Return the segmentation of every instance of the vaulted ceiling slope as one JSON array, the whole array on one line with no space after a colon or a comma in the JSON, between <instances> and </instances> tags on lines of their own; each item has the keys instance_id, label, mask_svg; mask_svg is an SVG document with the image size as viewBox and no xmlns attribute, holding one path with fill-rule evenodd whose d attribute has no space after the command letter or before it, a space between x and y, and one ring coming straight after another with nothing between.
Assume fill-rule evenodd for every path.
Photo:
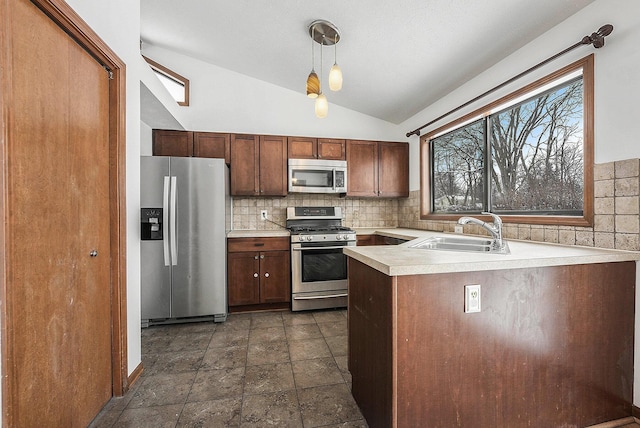
<instances>
[{"instance_id":1,"label":"vaulted ceiling slope","mask_svg":"<svg viewBox=\"0 0 640 428\"><path fill-rule=\"evenodd\" d=\"M342 91L335 93L325 90L330 102L396 124L401 123L594 1L590 0L368 0L326 0L319 2L304 0L141 0L141 38L143 42L193 57L206 62L304 94L306 78L311 69L311 41L307 31L308 24L317 19L326 19L338 27L342 38L337 47L338 63L343 71L344 83ZM332 47L324 47L323 85L327 86L327 74L333 62L334 52ZM320 75L319 51L317 47L315 70Z\"/></svg>"}]
</instances>

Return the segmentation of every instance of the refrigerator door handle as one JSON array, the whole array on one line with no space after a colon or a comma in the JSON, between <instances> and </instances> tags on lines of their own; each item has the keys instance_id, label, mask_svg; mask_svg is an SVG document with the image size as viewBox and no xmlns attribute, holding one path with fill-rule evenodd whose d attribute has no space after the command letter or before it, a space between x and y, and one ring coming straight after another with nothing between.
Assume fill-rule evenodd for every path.
<instances>
[{"instance_id":1,"label":"refrigerator door handle","mask_svg":"<svg viewBox=\"0 0 640 428\"><path fill-rule=\"evenodd\" d=\"M170 177L166 176L164 178L163 197L162 201L163 205L163 224L166 229L169 224L169 189ZM169 241L169 236L165 233L163 240L163 244L164 266L170 266Z\"/></svg>"},{"instance_id":2,"label":"refrigerator door handle","mask_svg":"<svg viewBox=\"0 0 640 428\"><path fill-rule=\"evenodd\" d=\"M170 203L170 239L171 261L171 265L175 266L178 262L177 251L177 187L177 177L172 175L171 180Z\"/></svg>"}]
</instances>

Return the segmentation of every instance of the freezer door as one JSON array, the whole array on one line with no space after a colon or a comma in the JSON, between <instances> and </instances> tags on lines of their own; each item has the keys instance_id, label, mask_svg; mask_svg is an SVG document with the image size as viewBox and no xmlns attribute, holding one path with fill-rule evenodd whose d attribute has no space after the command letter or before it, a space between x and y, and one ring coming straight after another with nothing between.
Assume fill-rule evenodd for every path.
<instances>
[{"instance_id":1,"label":"freezer door","mask_svg":"<svg viewBox=\"0 0 640 428\"><path fill-rule=\"evenodd\" d=\"M225 221L225 200L227 193L225 187L228 169L223 159L193 158L171 158L171 175L176 177L176 217L177 263L172 268L172 317L185 317L213 315L226 317L227 308L226 299L226 244Z\"/></svg>"},{"instance_id":2,"label":"freezer door","mask_svg":"<svg viewBox=\"0 0 640 428\"><path fill-rule=\"evenodd\" d=\"M168 254L168 233L163 233L163 241L141 241L140 245L141 283L141 316L142 320L171 318L171 278ZM168 190L167 185L169 174L169 157L148 157L141 157L141 189L140 196L141 208L163 208L163 214L167 215L167 199ZM167 227L166 219L163 224Z\"/></svg>"}]
</instances>

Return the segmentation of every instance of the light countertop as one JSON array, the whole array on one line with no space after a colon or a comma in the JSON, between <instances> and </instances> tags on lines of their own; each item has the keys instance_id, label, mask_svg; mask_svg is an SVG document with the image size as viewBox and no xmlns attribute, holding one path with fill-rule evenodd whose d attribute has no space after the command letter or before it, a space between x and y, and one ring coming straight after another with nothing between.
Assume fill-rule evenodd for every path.
<instances>
[{"instance_id":1,"label":"light countertop","mask_svg":"<svg viewBox=\"0 0 640 428\"><path fill-rule=\"evenodd\" d=\"M582 264L628 261L640 260L640 252L603 249L591 247L572 246L506 239L512 254L492 254L411 248L411 242L398 245L347 247L343 250L345 254L377 270L390 276L477 271ZM448 235L443 233L408 229L398 229L375 228L366 230L358 230L358 233L367 234L375 233L406 239Z\"/></svg>"},{"instance_id":2,"label":"light countertop","mask_svg":"<svg viewBox=\"0 0 640 428\"><path fill-rule=\"evenodd\" d=\"M227 238L249 238L280 237L288 237L291 235L287 229L280 229L278 230L232 230L227 233Z\"/></svg>"}]
</instances>

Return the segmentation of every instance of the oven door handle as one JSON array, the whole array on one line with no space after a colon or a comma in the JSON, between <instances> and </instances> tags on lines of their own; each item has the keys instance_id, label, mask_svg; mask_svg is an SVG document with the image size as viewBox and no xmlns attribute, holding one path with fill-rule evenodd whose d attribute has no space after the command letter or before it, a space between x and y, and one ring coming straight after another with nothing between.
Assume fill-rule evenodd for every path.
<instances>
[{"instance_id":1,"label":"oven door handle","mask_svg":"<svg viewBox=\"0 0 640 428\"><path fill-rule=\"evenodd\" d=\"M333 298L342 297L346 297L349 295L346 293L342 293L340 294L325 295L309 296L294 296L293 299L296 300L309 300L322 299Z\"/></svg>"},{"instance_id":2,"label":"oven door handle","mask_svg":"<svg viewBox=\"0 0 640 428\"><path fill-rule=\"evenodd\" d=\"M299 251L316 250L337 249L342 249L348 247L347 245L343 246L329 246L309 247L292 247L291 250L294 251Z\"/></svg>"}]
</instances>

